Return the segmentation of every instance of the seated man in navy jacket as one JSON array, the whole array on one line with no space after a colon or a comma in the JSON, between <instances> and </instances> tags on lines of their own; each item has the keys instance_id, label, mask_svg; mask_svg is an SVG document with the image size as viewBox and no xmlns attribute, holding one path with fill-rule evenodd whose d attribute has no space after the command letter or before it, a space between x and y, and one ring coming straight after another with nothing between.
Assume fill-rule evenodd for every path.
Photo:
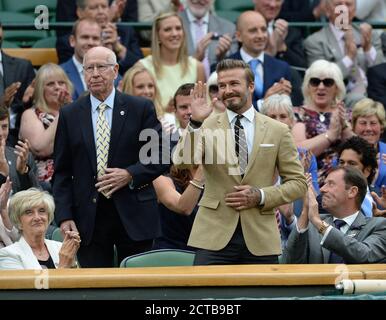
<instances>
[{"instance_id":1,"label":"seated man in navy jacket","mask_svg":"<svg viewBox=\"0 0 386 320\"><path fill-rule=\"evenodd\" d=\"M267 25L266 21L262 15L255 11L246 11L239 16L237 23L236 37L242 45L239 51L228 58L242 60L250 65L255 75L255 90L253 98L253 104L258 110L264 99L274 94L284 94L291 95L293 91L291 83L291 75L290 66L285 62L264 53L268 39Z\"/></svg>"},{"instance_id":2,"label":"seated man in navy jacket","mask_svg":"<svg viewBox=\"0 0 386 320\"><path fill-rule=\"evenodd\" d=\"M143 55L139 45L137 37L133 28L128 26L118 26L110 21L108 0L77 0L77 16L80 18L90 18L95 19L102 29L102 38L101 36L102 45L114 51L117 57L119 67L119 71L121 75L143 57ZM58 38L56 46L60 64L67 60L72 56L73 52L69 42L69 35L66 35Z\"/></svg>"},{"instance_id":3,"label":"seated man in navy jacket","mask_svg":"<svg viewBox=\"0 0 386 320\"><path fill-rule=\"evenodd\" d=\"M87 51L92 48L101 45L101 29L97 22L93 19L85 18L76 21L73 27L69 40L71 47L74 48L74 55L67 61L60 65L66 73L73 85L74 89L72 97L73 101L79 98L87 89L87 87L84 79L83 64L83 58ZM122 78L123 77L118 76L114 82L116 88Z\"/></svg>"}]
</instances>

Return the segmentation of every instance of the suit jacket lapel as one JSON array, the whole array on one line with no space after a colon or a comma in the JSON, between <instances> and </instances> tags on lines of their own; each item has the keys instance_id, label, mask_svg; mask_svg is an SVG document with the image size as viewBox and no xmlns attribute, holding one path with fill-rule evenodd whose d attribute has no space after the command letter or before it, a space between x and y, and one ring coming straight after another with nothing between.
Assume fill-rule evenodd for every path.
<instances>
[{"instance_id":1,"label":"suit jacket lapel","mask_svg":"<svg viewBox=\"0 0 386 320\"><path fill-rule=\"evenodd\" d=\"M4 51L1 51L2 55L3 73L4 85L4 89L12 83L14 82L13 74L14 75L15 74L14 69L15 61L9 56L4 53Z\"/></svg>"},{"instance_id":2,"label":"suit jacket lapel","mask_svg":"<svg viewBox=\"0 0 386 320\"><path fill-rule=\"evenodd\" d=\"M190 48L192 49L190 51L189 49L189 54L193 54L194 52L194 46L195 48L193 41L190 30L190 24L186 11L182 11L180 14L181 18L182 18L185 30L185 35L187 39L187 47Z\"/></svg>"},{"instance_id":3,"label":"suit jacket lapel","mask_svg":"<svg viewBox=\"0 0 386 320\"><path fill-rule=\"evenodd\" d=\"M71 73L71 77L70 77L73 82L73 84L78 96L80 96L84 91L83 83L82 83L78 70L77 70L75 65L71 57L71 59L68 66L68 71L70 75Z\"/></svg>"},{"instance_id":4,"label":"suit jacket lapel","mask_svg":"<svg viewBox=\"0 0 386 320\"><path fill-rule=\"evenodd\" d=\"M121 94L117 91L116 91L114 103L113 113L112 120L112 125L110 137L110 142L108 160L108 165L110 165L117 147L119 144L119 140L122 130L124 122L125 123L128 112L127 113L128 106L125 106L121 101Z\"/></svg>"},{"instance_id":5,"label":"suit jacket lapel","mask_svg":"<svg viewBox=\"0 0 386 320\"><path fill-rule=\"evenodd\" d=\"M81 126L82 130L83 137L85 141L86 150L90 160L94 173L96 173L96 166L97 168L96 159L96 149L95 144L93 127L92 123L91 108L90 96L88 95L82 99L86 100L81 106L79 114L79 125Z\"/></svg>"},{"instance_id":6,"label":"suit jacket lapel","mask_svg":"<svg viewBox=\"0 0 386 320\"><path fill-rule=\"evenodd\" d=\"M264 138L267 130L266 122L262 116L255 110L254 109L255 115L255 127L254 132L253 147L249 158L248 163L245 174L245 176L247 175L253 163L257 156L258 151L260 147L260 145Z\"/></svg>"},{"instance_id":7,"label":"suit jacket lapel","mask_svg":"<svg viewBox=\"0 0 386 320\"><path fill-rule=\"evenodd\" d=\"M351 225L349 229L346 234L351 237L357 238L361 231L363 227L367 224L365 216L363 212L361 211L360 211L357 217Z\"/></svg>"},{"instance_id":8,"label":"suit jacket lapel","mask_svg":"<svg viewBox=\"0 0 386 320\"><path fill-rule=\"evenodd\" d=\"M340 60L343 57L344 53L343 53L337 40L330 27L328 26L326 26L324 30L326 37L328 45L328 47L332 53L336 61Z\"/></svg>"},{"instance_id":9,"label":"suit jacket lapel","mask_svg":"<svg viewBox=\"0 0 386 320\"><path fill-rule=\"evenodd\" d=\"M264 54L263 73L263 94L269 89L270 79L270 75L272 75L272 70L276 69L274 68L276 67L272 66L270 57L266 54Z\"/></svg>"}]
</instances>

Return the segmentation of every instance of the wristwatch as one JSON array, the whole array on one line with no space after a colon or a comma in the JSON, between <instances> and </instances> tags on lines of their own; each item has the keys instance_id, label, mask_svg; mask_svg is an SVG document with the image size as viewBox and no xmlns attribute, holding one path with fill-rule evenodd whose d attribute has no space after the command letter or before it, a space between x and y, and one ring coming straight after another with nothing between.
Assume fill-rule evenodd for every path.
<instances>
[{"instance_id":1,"label":"wristwatch","mask_svg":"<svg viewBox=\"0 0 386 320\"><path fill-rule=\"evenodd\" d=\"M326 230L330 225L324 221L322 221L322 224L318 231L319 231L320 234L324 234L324 233Z\"/></svg>"}]
</instances>

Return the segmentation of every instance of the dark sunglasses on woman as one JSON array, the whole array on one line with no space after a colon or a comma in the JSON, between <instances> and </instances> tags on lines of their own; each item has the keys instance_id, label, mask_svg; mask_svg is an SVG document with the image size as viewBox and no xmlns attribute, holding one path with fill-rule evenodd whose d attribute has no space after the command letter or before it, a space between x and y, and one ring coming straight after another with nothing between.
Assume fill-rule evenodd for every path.
<instances>
[{"instance_id":1,"label":"dark sunglasses on woman","mask_svg":"<svg viewBox=\"0 0 386 320\"><path fill-rule=\"evenodd\" d=\"M334 79L330 78L321 79L317 78L310 78L309 83L311 86L315 87L319 86L321 82L322 82L325 87L332 87L335 83Z\"/></svg>"}]
</instances>

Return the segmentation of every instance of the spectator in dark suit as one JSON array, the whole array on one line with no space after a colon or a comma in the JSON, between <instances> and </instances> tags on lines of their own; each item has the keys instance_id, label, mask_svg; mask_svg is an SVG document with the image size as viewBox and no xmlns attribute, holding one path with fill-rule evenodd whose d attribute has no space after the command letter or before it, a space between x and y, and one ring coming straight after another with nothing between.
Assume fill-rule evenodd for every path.
<instances>
[{"instance_id":1,"label":"spectator in dark suit","mask_svg":"<svg viewBox=\"0 0 386 320\"><path fill-rule=\"evenodd\" d=\"M85 18L76 21L73 27L73 31L69 39L71 47L74 48L74 55L66 62L60 65L67 75L74 87L74 90L72 95L72 99L75 100L84 93L87 88L84 78L83 65L83 58L85 54L90 48L101 45L101 28L95 20Z\"/></svg>"},{"instance_id":2,"label":"spectator in dark suit","mask_svg":"<svg viewBox=\"0 0 386 320\"><path fill-rule=\"evenodd\" d=\"M382 63L368 69L367 75L368 85L367 91L368 97L374 100L382 103L385 108L386 106L386 63Z\"/></svg>"},{"instance_id":3,"label":"spectator in dark suit","mask_svg":"<svg viewBox=\"0 0 386 320\"><path fill-rule=\"evenodd\" d=\"M147 99L122 94L115 90L113 84L118 72L115 53L104 47L90 48L84 58L86 82L91 95L82 97L75 102L61 109L54 143L55 174L53 190L57 206L55 218L63 233L69 230L75 231L79 230L82 240L78 255L79 261L82 267L111 267L113 263L113 246L116 245L119 261L129 255L149 250L152 245L153 239L160 235L160 227L156 197L151 181L167 170L170 165L156 164L143 165L139 152L146 142L138 140L142 130L154 128L160 132L160 124L157 119L153 103ZM157 162L162 157L157 152Z\"/></svg>"},{"instance_id":4,"label":"spectator in dark suit","mask_svg":"<svg viewBox=\"0 0 386 320\"><path fill-rule=\"evenodd\" d=\"M258 60L257 66L251 66L255 75L255 89L253 97L254 106L259 109L262 103L263 99L267 98L275 93L291 95L292 91L290 66L285 62L272 57L264 52L268 40L267 25L263 16L259 13L255 11L246 11L239 16L237 23L237 29L236 34L237 40L241 43L241 47L239 51L229 57L229 58L243 61L251 65L254 60ZM256 89L260 80L260 92ZM256 74L258 74L258 80Z\"/></svg>"},{"instance_id":5,"label":"spectator in dark suit","mask_svg":"<svg viewBox=\"0 0 386 320\"><path fill-rule=\"evenodd\" d=\"M297 222L296 228L291 232L284 255L284 263L312 263L316 264L331 263L361 264L366 263L384 263L386 259L386 220L380 217L366 218L360 208L367 191L366 177L356 168L348 166L332 170L326 179L326 183L321 189L322 195L322 205L331 214L325 215L319 215L317 202L309 181L309 189L304 201L303 211Z\"/></svg>"},{"instance_id":6,"label":"spectator in dark suit","mask_svg":"<svg viewBox=\"0 0 386 320\"><path fill-rule=\"evenodd\" d=\"M293 27L289 28L287 20L277 19L283 4L284 0L273 1L269 0L252 0L255 4L255 11L260 12L266 20L268 25L269 41L267 52L274 56L287 62L292 66L306 68L307 66L302 40L302 35L299 29Z\"/></svg>"},{"instance_id":7,"label":"spectator in dark suit","mask_svg":"<svg viewBox=\"0 0 386 320\"><path fill-rule=\"evenodd\" d=\"M118 71L122 74L138 61L143 55L138 42L136 34L133 28L118 26L112 22L109 9L108 0L77 0L77 16L80 18L90 18L95 19L102 29L102 45L114 51L117 57L118 63L120 67ZM67 61L72 56L73 52L69 42L69 36L67 35L62 37L58 38L56 46L60 63Z\"/></svg>"},{"instance_id":8,"label":"spectator in dark suit","mask_svg":"<svg viewBox=\"0 0 386 320\"><path fill-rule=\"evenodd\" d=\"M76 12L76 0L57 0L56 13L56 22L69 22L74 21L78 18ZM110 6L110 10L111 16L114 16L115 9L119 3L124 2L125 4L122 14L120 18L123 21L137 21L138 19L137 0L128 0L130 1L122 0L109 0ZM56 31L57 37L70 34L70 30L65 30L59 29ZM117 20L111 19L115 22Z\"/></svg>"},{"instance_id":9,"label":"spectator in dark suit","mask_svg":"<svg viewBox=\"0 0 386 320\"><path fill-rule=\"evenodd\" d=\"M1 49L0 52L0 105L4 105L9 108L10 114L10 129L7 144L10 146L14 146L17 142L21 115L25 108L22 100L25 90L35 77L35 73L32 65L30 61L24 59L12 57L4 53ZM0 21L0 50L1 46L3 37L3 29Z\"/></svg>"}]
</instances>

